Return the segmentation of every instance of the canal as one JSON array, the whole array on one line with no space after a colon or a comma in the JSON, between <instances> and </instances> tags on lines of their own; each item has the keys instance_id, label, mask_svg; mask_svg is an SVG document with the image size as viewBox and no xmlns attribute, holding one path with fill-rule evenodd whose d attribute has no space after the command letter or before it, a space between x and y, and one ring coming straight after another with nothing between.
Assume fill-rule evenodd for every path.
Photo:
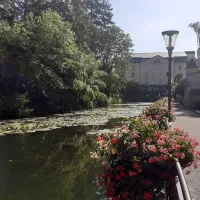
<instances>
[{"instance_id":1,"label":"canal","mask_svg":"<svg viewBox=\"0 0 200 200\"><path fill-rule=\"evenodd\" d=\"M71 117L65 115L53 115L50 120L54 119L54 126L58 120L60 124L68 124L68 125L50 130L42 130L32 133L14 134L16 135L8 134L0 136L0 200L98 200L103 199L102 192L98 190L95 184L95 178L100 170L90 157L90 152L95 150L95 133L107 131L108 129L113 128L127 118L133 117L138 115L144 107L148 105L147 103L139 103L135 104L130 104L114 105L106 109L97 109L90 111L83 111L74 113ZM32 127L33 121L43 123L47 119L43 118L41 119L29 119L21 120L22 123ZM20 120L10 120L8 124L13 126L20 123ZM73 123L65 123L69 117ZM2 124L8 126L5 120Z\"/></svg>"}]
</instances>

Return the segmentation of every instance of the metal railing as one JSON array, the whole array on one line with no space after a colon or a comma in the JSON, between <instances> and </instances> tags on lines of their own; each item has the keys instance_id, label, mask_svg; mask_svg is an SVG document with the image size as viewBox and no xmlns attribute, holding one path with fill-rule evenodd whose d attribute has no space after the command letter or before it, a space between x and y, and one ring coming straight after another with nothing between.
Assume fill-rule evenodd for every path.
<instances>
[{"instance_id":1,"label":"metal railing","mask_svg":"<svg viewBox=\"0 0 200 200\"><path fill-rule=\"evenodd\" d=\"M171 199L174 200L191 200L191 198L188 187L186 183L184 175L182 169L178 160L175 160L176 173L177 175L175 176L176 186L176 192L173 198Z\"/></svg>"}]
</instances>

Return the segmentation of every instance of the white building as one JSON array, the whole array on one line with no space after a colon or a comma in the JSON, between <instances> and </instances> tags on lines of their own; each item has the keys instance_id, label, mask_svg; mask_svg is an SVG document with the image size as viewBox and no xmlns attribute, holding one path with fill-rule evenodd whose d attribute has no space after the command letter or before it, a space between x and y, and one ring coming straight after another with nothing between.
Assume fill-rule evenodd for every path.
<instances>
[{"instance_id":1,"label":"white building","mask_svg":"<svg viewBox=\"0 0 200 200\"><path fill-rule=\"evenodd\" d=\"M193 59L188 62L186 70L186 80L184 94L184 105L187 107L192 108L194 105L196 100L200 102L200 61L196 59Z\"/></svg>"},{"instance_id":2,"label":"white building","mask_svg":"<svg viewBox=\"0 0 200 200\"><path fill-rule=\"evenodd\" d=\"M164 89L163 92L167 90L168 76L168 53L160 52L158 53L135 53L132 55L131 64L131 68L128 70L127 75L128 80L132 80L132 79L136 80L139 85L143 86L147 86L151 88L153 90L159 87L163 87L164 85ZM173 52L172 59L172 80L176 75L181 74L186 75L186 70L187 62L193 58L195 59L195 51L187 51L183 52Z\"/></svg>"}]
</instances>

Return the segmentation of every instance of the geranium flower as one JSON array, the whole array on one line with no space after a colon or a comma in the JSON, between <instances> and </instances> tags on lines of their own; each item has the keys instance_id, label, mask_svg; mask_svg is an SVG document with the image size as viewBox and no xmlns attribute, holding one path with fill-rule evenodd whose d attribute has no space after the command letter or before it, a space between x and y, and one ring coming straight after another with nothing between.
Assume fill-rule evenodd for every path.
<instances>
[{"instance_id":1,"label":"geranium flower","mask_svg":"<svg viewBox=\"0 0 200 200\"><path fill-rule=\"evenodd\" d=\"M152 181L148 180L147 180L143 182L145 183L143 184L148 185L152 185Z\"/></svg>"},{"instance_id":2,"label":"geranium flower","mask_svg":"<svg viewBox=\"0 0 200 200\"><path fill-rule=\"evenodd\" d=\"M116 175L115 178L117 180L121 180L121 176L120 175Z\"/></svg>"},{"instance_id":3,"label":"geranium flower","mask_svg":"<svg viewBox=\"0 0 200 200\"><path fill-rule=\"evenodd\" d=\"M101 137L99 135L96 139L96 141L100 141L101 139Z\"/></svg>"},{"instance_id":4,"label":"geranium flower","mask_svg":"<svg viewBox=\"0 0 200 200\"><path fill-rule=\"evenodd\" d=\"M112 138L111 141L111 143L115 145L116 144L118 143L116 138Z\"/></svg>"},{"instance_id":5,"label":"geranium flower","mask_svg":"<svg viewBox=\"0 0 200 200\"><path fill-rule=\"evenodd\" d=\"M147 148L149 151L156 152L156 147L153 145L147 145Z\"/></svg>"},{"instance_id":6,"label":"geranium flower","mask_svg":"<svg viewBox=\"0 0 200 200\"><path fill-rule=\"evenodd\" d=\"M121 171L120 174L121 177L126 177L128 175L123 171Z\"/></svg>"},{"instance_id":7,"label":"geranium flower","mask_svg":"<svg viewBox=\"0 0 200 200\"><path fill-rule=\"evenodd\" d=\"M150 200L152 195L152 192L144 192L143 196L143 200Z\"/></svg>"},{"instance_id":8,"label":"geranium flower","mask_svg":"<svg viewBox=\"0 0 200 200\"><path fill-rule=\"evenodd\" d=\"M130 147L135 148L139 147L138 146L135 140L132 142L131 141Z\"/></svg>"},{"instance_id":9,"label":"geranium flower","mask_svg":"<svg viewBox=\"0 0 200 200\"><path fill-rule=\"evenodd\" d=\"M130 170L129 172L129 176L132 177L132 176L136 176L138 174L135 172Z\"/></svg>"},{"instance_id":10,"label":"geranium flower","mask_svg":"<svg viewBox=\"0 0 200 200\"><path fill-rule=\"evenodd\" d=\"M160 148L159 151L164 154L168 154L168 149L166 148Z\"/></svg>"},{"instance_id":11,"label":"geranium flower","mask_svg":"<svg viewBox=\"0 0 200 200\"><path fill-rule=\"evenodd\" d=\"M121 191L120 195L123 199L127 199L128 197L128 192L127 192L122 193Z\"/></svg>"},{"instance_id":12,"label":"geranium flower","mask_svg":"<svg viewBox=\"0 0 200 200\"><path fill-rule=\"evenodd\" d=\"M116 170L120 171L125 170L124 166L120 165L116 167Z\"/></svg>"}]
</instances>

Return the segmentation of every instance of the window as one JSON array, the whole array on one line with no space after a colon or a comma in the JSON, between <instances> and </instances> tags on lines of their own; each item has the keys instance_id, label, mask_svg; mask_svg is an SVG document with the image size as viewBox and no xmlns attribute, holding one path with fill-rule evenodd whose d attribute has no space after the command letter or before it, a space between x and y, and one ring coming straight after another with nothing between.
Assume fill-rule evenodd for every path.
<instances>
[{"instance_id":1,"label":"window","mask_svg":"<svg viewBox=\"0 0 200 200\"><path fill-rule=\"evenodd\" d=\"M162 85L162 79L159 79L159 84Z\"/></svg>"},{"instance_id":2,"label":"window","mask_svg":"<svg viewBox=\"0 0 200 200\"><path fill-rule=\"evenodd\" d=\"M153 71L152 76L155 77L155 72L154 73Z\"/></svg>"},{"instance_id":3,"label":"window","mask_svg":"<svg viewBox=\"0 0 200 200\"><path fill-rule=\"evenodd\" d=\"M134 77L134 73L132 73L132 77Z\"/></svg>"},{"instance_id":4,"label":"window","mask_svg":"<svg viewBox=\"0 0 200 200\"><path fill-rule=\"evenodd\" d=\"M132 66L132 70L136 69L134 68L136 67Z\"/></svg>"},{"instance_id":5,"label":"window","mask_svg":"<svg viewBox=\"0 0 200 200\"><path fill-rule=\"evenodd\" d=\"M145 79L145 84L148 85L148 79Z\"/></svg>"},{"instance_id":6,"label":"window","mask_svg":"<svg viewBox=\"0 0 200 200\"><path fill-rule=\"evenodd\" d=\"M166 76L168 77L168 72L166 72Z\"/></svg>"},{"instance_id":7,"label":"window","mask_svg":"<svg viewBox=\"0 0 200 200\"><path fill-rule=\"evenodd\" d=\"M162 72L159 73L160 77L162 77Z\"/></svg>"},{"instance_id":8,"label":"window","mask_svg":"<svg viewBox=\"0 0 200 200\"><path fill-rule=\"evenodd\" d=\"M153 84L155 81L155 79L152 79Z\"/></svg>"},{"instance_id":9,"label":"window","mask_svg":"<svg viewBox=\"0 0 200 200\"><path fill-rule=\"evenodd\" d=\"M145 73L145 77L148 77L148 73Z\"/></svg>"},{"instance_id":10,"label":"window","mask_svg":"<svg viewBox=\"0 0 200 200\"><path fill-rule=\"evenodd\" d=\"M179 70L183 69L181 68L183 67L179 66Z\"/></svg>"}]
</instances>

